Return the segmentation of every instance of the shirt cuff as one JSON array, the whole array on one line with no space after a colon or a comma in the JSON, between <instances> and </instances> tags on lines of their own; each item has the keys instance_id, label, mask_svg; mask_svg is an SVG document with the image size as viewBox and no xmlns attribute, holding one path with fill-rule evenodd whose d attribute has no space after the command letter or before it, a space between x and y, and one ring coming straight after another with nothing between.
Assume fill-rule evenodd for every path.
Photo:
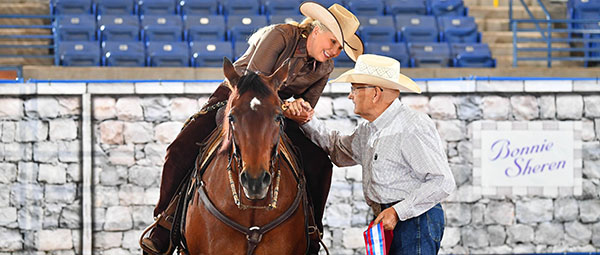
<instances>
[{"instance_id":1,"label":"shirt cuff","mask_svg":"<svg viewBox=\"0 0 600 255\"><path fill-rule=\"evenodd\" d=\"M409 206L408 203L404 202L405 200L395 204L393 207L397 214L400 221L405 221L413 217L410 212Z\"/></svg>"}]
</instances>

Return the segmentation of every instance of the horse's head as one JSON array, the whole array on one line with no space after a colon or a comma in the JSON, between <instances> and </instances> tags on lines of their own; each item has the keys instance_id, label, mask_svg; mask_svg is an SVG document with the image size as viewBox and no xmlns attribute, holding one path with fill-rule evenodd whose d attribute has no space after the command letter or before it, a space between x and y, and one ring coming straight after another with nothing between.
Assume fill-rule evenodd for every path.
<instances>
[{"instance_id":1,"label":"horse's head","mask_svg":"<svg viewBox=\"0 0 600 255\"><path fill-rule=\"evenodd\" d=\"M287 77L287 64L270 76L266 76L252 72L240 77L235 71L233 66L229 60L225 58L224 63L224 73L232 87L232 92L226 110L226 115L224 127L228 132L230 148L233 154L232 159L239 162L239 180L248 199L255 200L260 200L265 198L269 189L273 175L272 169L275 164L280 136L283 131L283 123L284 119L281 107L281 101L277 95L277 91L279 87Z\"/></svg>"}]
</instances>

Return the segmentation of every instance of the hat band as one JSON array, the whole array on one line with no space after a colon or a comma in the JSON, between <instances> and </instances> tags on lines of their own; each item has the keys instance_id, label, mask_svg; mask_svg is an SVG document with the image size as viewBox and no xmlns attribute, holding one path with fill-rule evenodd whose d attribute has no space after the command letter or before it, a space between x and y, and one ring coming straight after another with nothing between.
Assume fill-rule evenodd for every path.
<instances>
[{"instance_id":1,"label":"hat band","mask_svg":"<svg viewBox=\"0 0 600 255\"><path fill-rule=\"evenodd\" d=\"M344 44L350 48L355 51L357 51L357 49L351 46L348 42L344 40Z\"/></svg>"},{"instance_id":2,"label":"hat band","mask_svg":"<svg viewBox=\"0 0 600 255\"><path fill-rule=\"evenodd\" d=\"M354 69L355 69L355 73L365 74L377 76L390 80L395 81L399 79L399 70L394 70L391 68L384 67L380 67L368 65L363 62L357 62Z\"/></svg>"}]
</instances>

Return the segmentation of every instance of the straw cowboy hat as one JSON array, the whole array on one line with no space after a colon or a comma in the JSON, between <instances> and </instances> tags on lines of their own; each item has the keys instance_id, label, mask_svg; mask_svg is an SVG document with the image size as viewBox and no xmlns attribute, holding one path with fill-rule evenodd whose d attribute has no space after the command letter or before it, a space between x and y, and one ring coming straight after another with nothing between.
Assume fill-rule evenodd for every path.
<instances>
[{"instance_id":1,"label":"straw cowboy hat","mask_svg":"<svg viewBox=\"0 0 600 255\"><path fill-rule=\"evenodd\" d=\"M363 54L358 57L354 69L347 71L337 78L330 82L335 83L342 83L340 82L369 84L385 88L397 90L404 92L410 92L421 93L420 87L410 78L400 73L400 63L396 60L392 58L373 54Z\"/></svg>"},{"instance_id":2,"label":"straw cowboy hat","mask_svg":"<svg viewBox=\"0 0 600 255\"><path fill-rule=\"evenodd\" d=\"M305 16L319 21L332 32L339 42L343 42L343 47L345 52L352 60L356 61L358 56L362 54L364 50L364 46L362 41L356 33L357 30L360 24L356 16L339 4L334 4L327 8L320 4L315 2L308 1L302 3L300 6L300 12Z\"/></svg>"}]
</instances>

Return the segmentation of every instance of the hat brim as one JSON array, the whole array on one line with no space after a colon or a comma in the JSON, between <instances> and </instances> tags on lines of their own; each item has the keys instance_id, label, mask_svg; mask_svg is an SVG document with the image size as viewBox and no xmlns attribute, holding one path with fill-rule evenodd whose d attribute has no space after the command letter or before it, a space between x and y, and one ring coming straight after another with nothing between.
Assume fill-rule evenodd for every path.
<instances>
[{"instance_id":1,"label":"hat brim","mask_svg":"<svg viewBox=\"0 0 600 255\"><path fill-rule=\"evenodd\" d=\"M376 76L367 74L359 73L355 73L353 69L347 71L331 82L332 83L356 83L369 84L385 88L391 89L398 90L402 92L406 92L421 93L421 88L410 78L402 74L399 74L399 78L397 82L392 81Z\"/></svg>"},{"instance_id":2,"label":"hat brim","mask_svg":"<svg viewBox=\"0 0 600 255\"><path fill-rule=\"evenodd\" d=\"M344 50L351 59L356 62L358 56L364 52L364 45L361 39L356 34L348 35L344 36L340 24L334 15L324 6L319 3L309 1L303 2L300 6L300 12L305 16L319 21L329 29L334 35L338 41L342 42Z\"/></svg>"}]
</instances>

